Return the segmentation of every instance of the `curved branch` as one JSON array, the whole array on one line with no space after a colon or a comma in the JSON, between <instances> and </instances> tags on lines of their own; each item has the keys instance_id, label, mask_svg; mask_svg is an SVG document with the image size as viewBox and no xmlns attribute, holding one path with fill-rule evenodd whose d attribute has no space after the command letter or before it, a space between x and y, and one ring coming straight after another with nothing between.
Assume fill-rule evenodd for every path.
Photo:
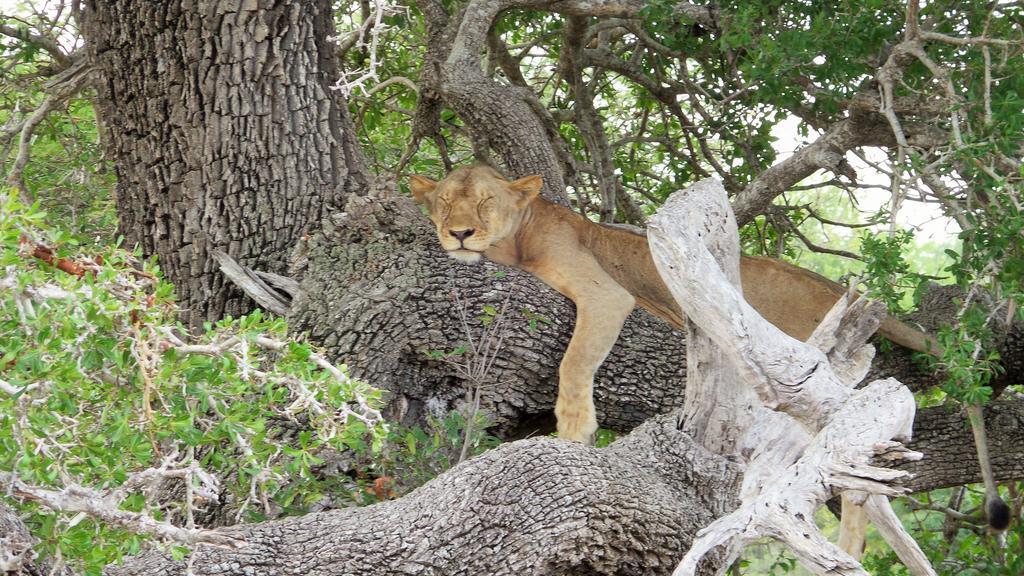
<instances>
[{"instance_id":1,"label":"curved branch","mask_svg":"<svg viewBox=\"0 0 1024 576\"><path fill-rule=\"evenodd\" d=\"M755 216L764 213L775 198L805 178L824 168L843 174L855 181L855 175L845 162L844 155L846 151L866 143L865 131L855 120L847 119L836 123L813 143L797 151L787 159L772 166L761 173L752 181L734 198L732 205L739 225L743 226L753 220Z\"/></svg>"},{"instance_id":2,"label":"curved branch","mask_svg":"<svg viewBox=\"0 0 1024 576\"><path fill-rule=\"evenodd\" d=\"M31 195L24 183L24 170L30 158L32 136L35 129L52 111L72 97L85 87L91 80L91 70L84 58L47 83L49 93L42 103L23 124L20 131L18 153L8 178L8 183L17 190L26 199L31 200Z\"/></svg>"},{"instance_id":3,"label":"curved branch","mask_svg":"<svg viewBox=\"0 0 1024 576\"><path fill-rule=\"evenodd\" d=\"M417 94L419 93L419 88L411 79L401 76L392 76L367 90L366 95L368 97L394 84L401 84Z\"/></svg>"},{"instance_id":4,"label":"curved branch","mask_svg":"<svg viewBox=\"0 0 1024 576\"><path fill-rule=\"evenodd\" d=\"M53 38L31 33L27 28L23 29L16 28L5 24L0 24L0 34L2 34L25 42L43 50L48 53L59 68L63 69L72 65L72 57L64 52L58 43Z\"/></svg>"},{"instance_id":5,"label":"curved branch","mask_svg":"<svg viewBox=\"0 0 1024 576\"><path fill-rule=\"evenodd\" d=\"M474 0L466 6L446 60L440 64L438 88L445 102L465 120L478 145L486 144L500 154L511 175L540 174L544 181L544 193L547 198L563 204L569 203L565 193L564 168L556 161L559 157L552 138L531 106L522 96L511 89L500 85L483 73L481 57L487 44L487 34L499 14L512 7L533 5L529 2Z\"/></svg>"},{"instance_id":6,"label":"curved branch","mask_svg":"<svg viewBox=\"0 0 1024 576\"><path fill-rule=\"evenodd\" d=\"M599 217L601 222L614 222L616 203L619 187L619 179L616 175L611 153L601 117L594 105L594 95L591 83L584 79L582 73L583 39L587 36L588 18L575 16L569 18L564 28L563 45L559 67L562 75L569 84L575 103L575 122L582 136L596 176L601 202Z\"/></svg>"}]
</instances>

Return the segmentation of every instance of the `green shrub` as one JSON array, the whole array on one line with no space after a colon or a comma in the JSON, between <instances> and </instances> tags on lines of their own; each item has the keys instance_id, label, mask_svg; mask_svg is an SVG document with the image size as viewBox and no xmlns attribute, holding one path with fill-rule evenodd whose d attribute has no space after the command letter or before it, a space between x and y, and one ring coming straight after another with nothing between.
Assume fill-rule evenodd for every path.
<instances>
[{"instance_id":1,"label":"green shrub","mask_svg":"<svg viewBox=\"0 0 1024 576\"><path fill-rule=\"evenodd\" d=\"M140 262L137 255L118 248L83 249L72 237L49 226L45 213L19 204L14 193L0 192L0 475L0 493L22 513L40 542L36 552L63 561L88 573L139 549L144 536L126 532L111 514L84 513L69 499L55 511L53 500L37 497L45 490L82 490L89 498L106 500L111 512L129 511L189 529L218 514L222 521L242 521L302 512L329 494L337 498L336 479L314 475L322 449L381 448L386 429L377 410L381 394L323 361L310 345L288 338L285 322L256 313L207 326L204 333L192 338L176 320L173 287L162 280L155 262ZM142 471L163 481L148 481Z\"/></svg>"}]
</instances>

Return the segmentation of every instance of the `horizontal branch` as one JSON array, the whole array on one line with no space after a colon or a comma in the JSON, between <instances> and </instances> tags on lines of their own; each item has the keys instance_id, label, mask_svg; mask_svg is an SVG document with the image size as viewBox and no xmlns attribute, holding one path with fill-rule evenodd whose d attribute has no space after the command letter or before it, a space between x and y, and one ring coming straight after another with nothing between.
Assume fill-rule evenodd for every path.
<instances>
[{"instance_id":1,"label":"horizontal branch","mask_svg":"<svg viewBox=\"0 0 1024 576\"><path fill-rule=\"evenodd\" d=\"M1018 41L1011 41L987 37L958 37L930 31L923 31L918 35L922 40L939 42L961 46L982 45L1007 47L1024 45L1024 42Z\"/></svg>"},{"instance_id":2,"label":"horizontal branch","mask_svg":"<svg viewBox=\"0 0 1024 576\"><path fill-rule=\"evenodd\" d=\"M379 576L399 574L483 574L499 576L582 573L602 575L643 573L666 576L697 530L730 507L740 469L725 458L705 451L678 429L675 415L655 418L608 448L598 450L547 436L503 444L444 473L408 495L367 507L342 509L223 529L248 544L240 549L197 548L190 561L191 574L201 576L240 573L245 567L258 566L261 573L335 576L340 573ZM176 576L185 572L186 562L175 562L161 550L151 550L106 570L112 576Z\"/></svg>"},{"instance_id":3,"label":"horizontal branch","mask_svg":"<svg viewBox=\"0 0 1024 576\"><path fill-rule=\"evenodd\" d=\"M171 541L190 546L203 544L233 548L243 547L244 541L236 537L213 530L181 528L165 521L157 520L147 514L127 511L120 508L121 500L113 496L117 493L106 493L74 484L66 485L62 490L54 490L26 483L11 472L0 472L0 489L19 500L38 503L52 510L67 513L83 513L102 522L140 534L150 535L165 541Z\"/></svg>"},{"instance_id":4,"label":"horizontal branch","mask_svg":"<svg viewBox=\"0 0 1024 576\"><path fill-rule=\"evenodd\" d=\"M772 201L779 195L820 169L827 169L844 175L854 181L856 175L846 163L844 155L846 151L862 144L863 138L861 132L852 120L842 120L829 128L827 132L809 145L797 151L787 158L763 171L734 198L732 204L738 224L742 227L767 210Z\"/></svg>"}]
</instances>

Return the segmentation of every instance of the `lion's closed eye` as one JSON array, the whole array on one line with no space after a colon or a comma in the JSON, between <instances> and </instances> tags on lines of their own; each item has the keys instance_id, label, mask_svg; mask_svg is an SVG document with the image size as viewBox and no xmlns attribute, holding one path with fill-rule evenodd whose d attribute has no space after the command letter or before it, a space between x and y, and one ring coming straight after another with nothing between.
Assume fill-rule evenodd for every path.
<instances>
[{"instance_id":1,"label":"lion's closed eye","mask_svg":"<svg viewBox=\"0 0 1024 576\"><path fill-rule=\"evenodd\" d=\"M478 204L477 209L477 213L479 218L484 221L488 220L493 212L493 197L489 197L484 199Z\"/></svg>"},{"instance_id":2,"label":"lion's closed eye","mask_svg":"<svg viewBox=\"0 0 1024 576\"><path fill-rule=\"evenodd\" d=\"M452 205L447 199L443 197L439 197L440 208L439 212L443 219L446 220L448 219L452 211Z\"/></svg>"}]
</instances>

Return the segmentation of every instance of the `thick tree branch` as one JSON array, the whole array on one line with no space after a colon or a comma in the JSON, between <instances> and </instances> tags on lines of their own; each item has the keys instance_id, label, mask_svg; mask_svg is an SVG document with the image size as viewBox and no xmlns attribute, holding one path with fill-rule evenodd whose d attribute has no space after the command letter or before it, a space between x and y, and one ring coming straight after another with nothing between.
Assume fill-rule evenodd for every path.
<instances>
[{"instance_id":1,"label":"thick tree branch","mask_svg":"<svg viewBox=\"0 0 1024 576\"><path fill-rule=\"evenodd\" d=\"M607 449L597 450L557 439L540 438L506 444L454 468L405 497L364 508L339 510L220 530L223 535L246 540L246 547L235 550L199 547L191 560L191 572L198 576L236 574L239 566L247 566L255 574L308 576L422 574L481 574L509 576L579 573L607 575L629 573L668 574L698 528L723 512L731 500L720 495L734 493L739 470L725 459L703 450L678 429L675 416L664 416L651 421ZM154 550L107 571L111 576L181 574L186 566ZM711 562L703 574L717 565Z\"/></svg>"},{"instance_id":2,"label":"thick tree branch","mask_svg":"<svg viewBox=\"0 0 1024 576\"><path fill-rule=\"evenodd\" d=\"M862 144L864 140L863 135L853 120L842 120L835 124L813 143L799 150L787 159L772 166L761 173L736 196L732 203L738 223L742 226L752 221L755 216L764 213L775 197L820 169L828 169L842 174L855 181L855 175L845 161L844 155L846 151Z\"/></svg>"}]
</instances>

